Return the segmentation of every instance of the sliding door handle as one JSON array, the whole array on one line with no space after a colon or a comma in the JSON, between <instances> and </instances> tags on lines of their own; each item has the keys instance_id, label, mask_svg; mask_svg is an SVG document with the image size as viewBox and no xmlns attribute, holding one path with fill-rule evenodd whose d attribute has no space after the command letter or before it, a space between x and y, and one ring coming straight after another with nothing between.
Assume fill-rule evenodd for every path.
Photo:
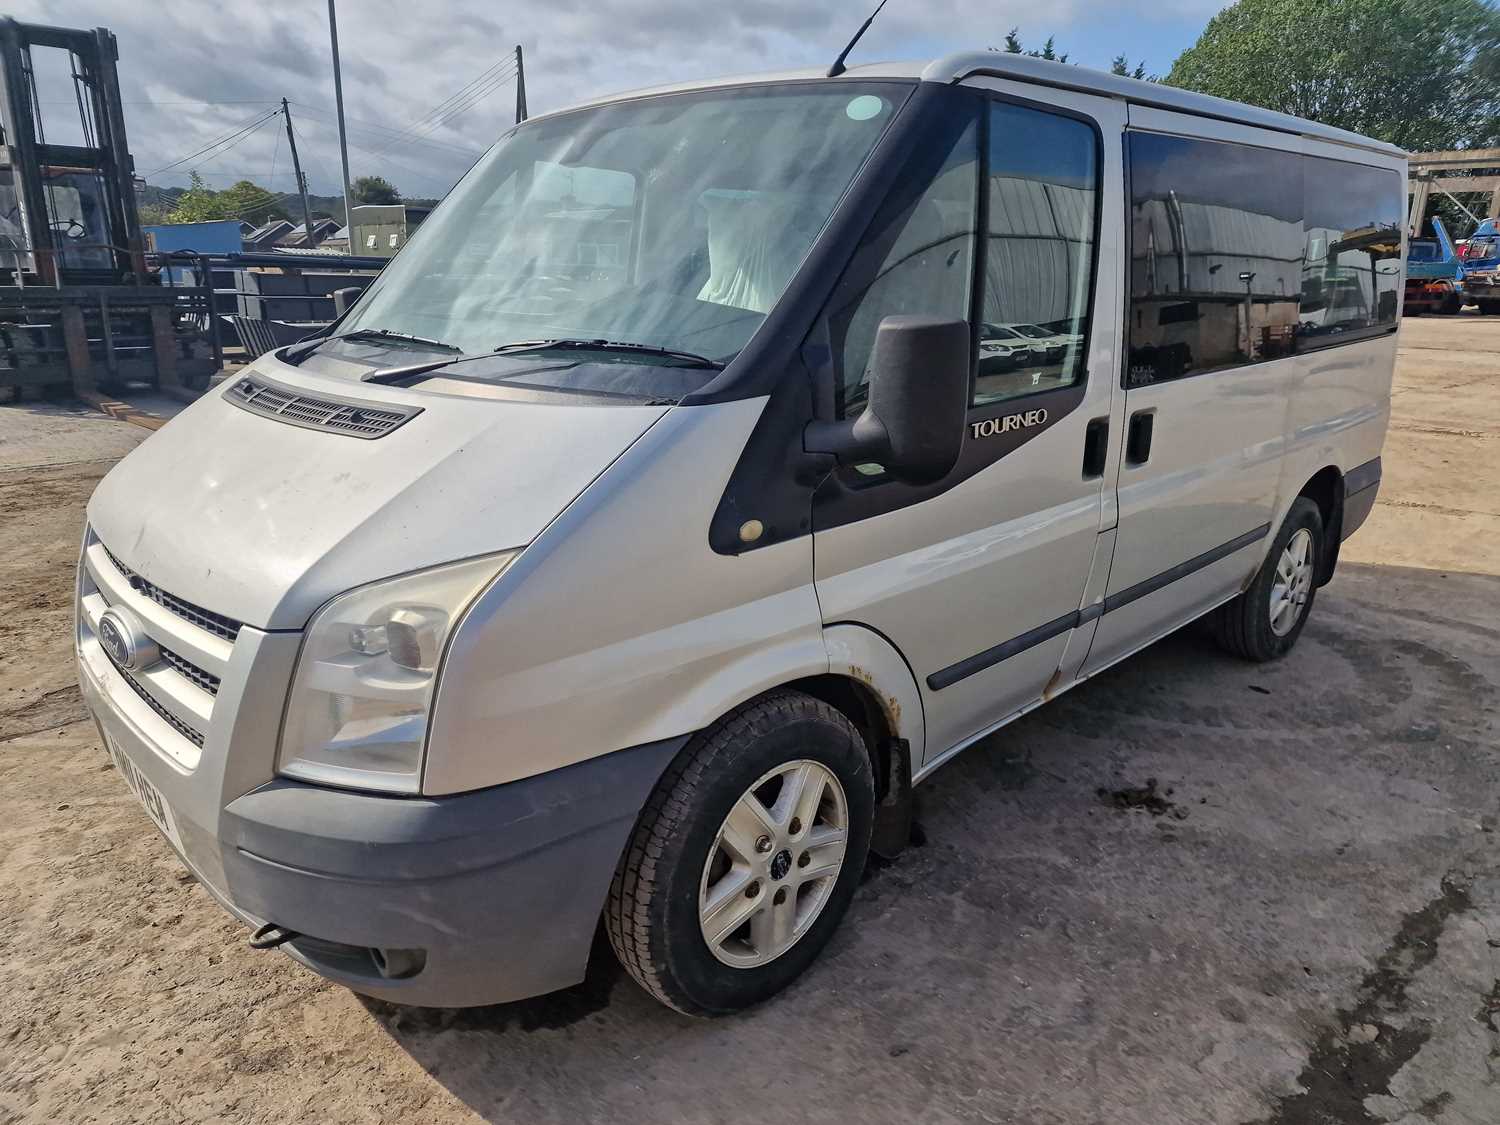
<instances>
[{"instance_id":1,"label":"sliding door handle","mask_svg":"<svg viewBox=\"0 0 1500 1125\"><path fill-rule=\"evenodd\" d=\"M1082 474L1084 480L1098 479L1104 475L1108 451L1109 420L1107 416L1091 420L1086 427Z\"/></svg>"},{"instance_id":2,"label":"sliding door handle","mask_svg":"<svg viewBox=\"0 0 1500 1125\"><path fill-rule=\"evenodd\" d=\"M1128 427L1125 454L1127 465L1140 465L1149 460L1153 434L1155 409L1139 411L1131 415Z\"/></svg>"}]
</instances>

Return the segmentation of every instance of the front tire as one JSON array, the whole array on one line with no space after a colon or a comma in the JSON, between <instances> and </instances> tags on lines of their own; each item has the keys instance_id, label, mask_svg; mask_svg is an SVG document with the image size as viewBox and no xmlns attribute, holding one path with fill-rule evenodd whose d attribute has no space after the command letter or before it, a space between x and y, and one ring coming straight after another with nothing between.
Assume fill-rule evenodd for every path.
<instances>
[{"instance_id":1,"label":"front tire","mask_svg":"<svg viewBox=\"0 0 1500 1125\"><path fill-rule=\"evenodd\" d=\"M615 872L606 909L606 930L619 961L641 986L664 1003L686 1014L704 1016L734 1012L766 999L791 983L819 954L848 908L864 867L874 815L874 789L870 760L861 734L839 710L800 692L782 689L741 706L695 737L673 762L650 797Z\"/></svg>"},{"instance_id":2,"label":"front tire","mask_svg":"<svg viewBox=\"0 0 1500 1125\"><path fill-rule=\"evenodd\" d=\"M1230 653L1253 662L1265 662L1281 657L1294 646L1311 611L1316 593L1319 561L1323 556L1324 529L1319 508L1309 499L1299 496L1294 502L1252 584L1241 595L1215 610L1209 619L1217 642Z\"/></svg>"}]
</instances>

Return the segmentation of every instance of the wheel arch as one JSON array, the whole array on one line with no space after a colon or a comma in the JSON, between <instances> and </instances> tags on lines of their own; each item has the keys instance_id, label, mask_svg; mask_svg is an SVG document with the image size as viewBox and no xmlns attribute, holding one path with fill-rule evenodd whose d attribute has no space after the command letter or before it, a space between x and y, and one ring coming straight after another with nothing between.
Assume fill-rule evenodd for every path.
<instances>
[{"instance_id":1,"label":"wheel arch","mask_svg":"<svg viewBox=\"0 0 1500 1125\"><path fill-rule=\"evenodd\" d=\"M1326 585L1332 578L1337 562L1340 548L1345 488L1343 473L1333 464L1319 469L1302 487L1296 495L1311 500L1319 508L1324 530L1322 556L1320 560L1316 580L1318 586Z\"/></svg>"}]
</instances>

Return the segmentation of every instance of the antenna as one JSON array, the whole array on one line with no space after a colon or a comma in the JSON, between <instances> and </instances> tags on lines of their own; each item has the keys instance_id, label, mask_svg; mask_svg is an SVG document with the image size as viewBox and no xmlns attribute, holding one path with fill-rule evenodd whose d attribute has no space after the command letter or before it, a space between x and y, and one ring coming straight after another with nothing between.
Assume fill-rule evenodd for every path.
<instances>
[{"instance_id":1,"label":"antenna","mask_svg":"<svg viewBox=\"0 0 1500 1125\"><path fill-rule=\"evenodd\" d=\"M827 77L836 77L845 71L845 60L849 54L872 24L875 18L886 4L887 0L881 0L873 12L863 23L838 56L827 72Z\"/></svg>"}]
</instances>

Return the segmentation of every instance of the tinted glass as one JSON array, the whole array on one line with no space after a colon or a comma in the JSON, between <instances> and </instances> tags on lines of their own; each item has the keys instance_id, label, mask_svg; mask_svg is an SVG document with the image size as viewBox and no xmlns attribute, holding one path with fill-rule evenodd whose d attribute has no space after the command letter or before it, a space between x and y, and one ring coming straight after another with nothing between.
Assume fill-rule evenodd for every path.
<instances>
[{"instance_id":1,"label":"tinted glass","mask_svg":"<svg viewBox=\"0 0 1500 1125\"><path fill-rule=\"evenodd\" d=\"M1294 346L1302 278L1302 160L1297 154L1212 141L1139 133L1129 135L1131 244L1128 385L1137 386L1289 354Z\"/></svg>"},{"instance_id":2,"label":"tinted glass","mask_svg":"<svg viewBox=\"0 0 1500 1125\"><path fill-rule=\"evenodd\" d=\"M1077 383L1084 372L1094 251L1099 167L1094 129L1080 121L1024 107L992 102L990 109L987 163L988 220L978 367L974 402L979 404Z\"/></svg>"},{"instance_id":3,"label":"tinted glass","mask_svg":"<svg viewBox=\"0 0 1500 1125\"><path fill-rule=\"evenodd\" d=\"M868 366L876 329L885 316L908 314L966 320L970 317L978 183L978 129L971 123L951 146L942 165L913 204L909 205L893 224L878 228L875 240L894 239L868 285L834 307L828 321L835 340L843 339L835 349L839 417L851 417L861 412L868 397Z\"/></svg>"},{"instance_id":4,"label":"tinted glass","mask_svg":"<svg viewBox=\"0 0 1500 1125\"><path fill-rule=\"evenodd\" d=\"M1399 290L1402 284L1401 239L1406 186L1396 172L1318 158L1304 158L1305 259L1300 288L1299 342L1305 348L1340 342L1355 334L1384 330L1396 321Z\"/></svg>"},{"instance_id":5,"label":"tinted glass","mask_svg":"<svg viewBox=\"0 0 1500 1125\"><path fill-rule=\"evenodd\" d=\"M909 85L843 81L713 90L617 102L520 125L499 142L460 183L365 294L340 331L384 329L439 340L472 355L517 341L564 337L642 343L727 361L744 346L781 294L859 168L910 93ZM680 371L671 373L666 389L680 394ZM598 365L579 366L579 381Z\"/></svg>"}]
</instances>

